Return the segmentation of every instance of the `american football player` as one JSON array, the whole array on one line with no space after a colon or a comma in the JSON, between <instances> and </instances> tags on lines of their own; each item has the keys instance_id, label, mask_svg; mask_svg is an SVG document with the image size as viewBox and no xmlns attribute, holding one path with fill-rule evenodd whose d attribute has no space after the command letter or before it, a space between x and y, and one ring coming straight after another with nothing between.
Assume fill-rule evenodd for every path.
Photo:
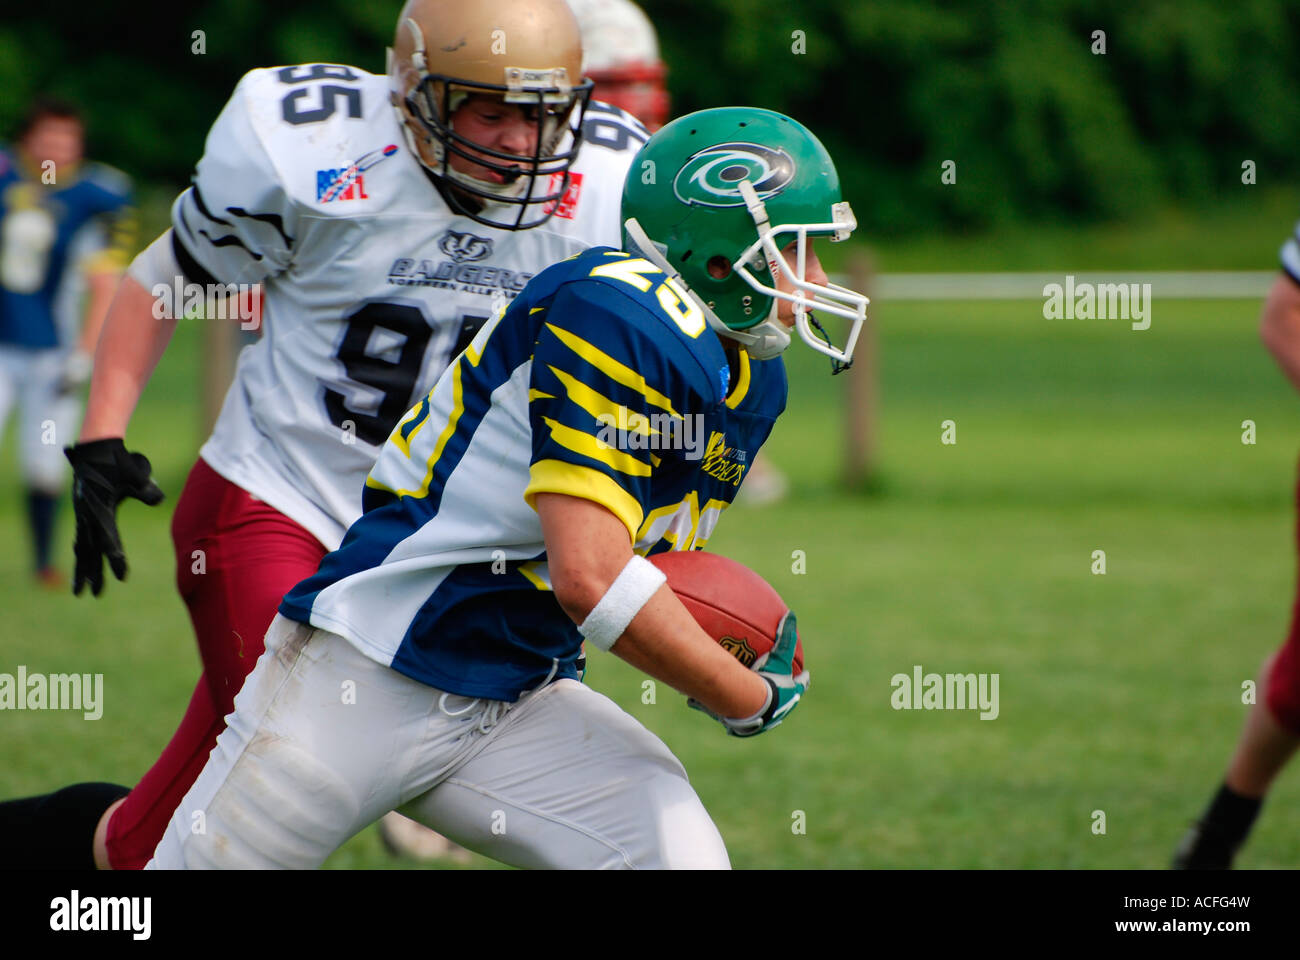
<instances>
[{"instance_id":1,"label":"american football player","mask_svg":"<svg viewBox=\"0 0 1300 960\"><path fill-rule=\"evenodd\" d=\"M671 100L666 85L667 69L660 57L658 38L654 26L641 8L629 0L568 0L582 30L584 53L584 72L595 84L593 96L603 103L619 107L637 117L652 132L658 130L671 117ZM788 480L766 455L761 455L750 464L741 501L754 506L767 505L783 500L789 486ZM604 125L599 108L589 112L585 132L588 142L598 142L603 138L618 139L622 134L617 124Z\"/></svg>"},{"instance_id":2,"label":"american football player","mask_svg":"<svg viewBox=\"0 0 1300 960\"><path fill-rule=\"evenodd\" d=\"M666 85L667 69L660 57L658 39L654 26L639 6L629 0L567 0L582 29L584 56L584 74L595 83L593 95L600 101L620 108L635 116L653 133L668 121L670 114L670 100Z\"/></svg>"},{"instance_id":3,"label":"american football player","mask_svg":"<svg viewBox=\"0 0 1300 960\"><path fill-rule=\"evenodd\" d=\"M633 115L652 133L669 119L669 98L664 84L666 69L659 57L657 33L645 13L630 0L567 0L580 28L583 50L583 76L593 81L592 97L583 126L584 142L620 149L628 142L628 126L622 118L623 110ZM396 812L384 816L378 824L386 850L393 854L429 862L450 856L462 862L468 862L468 852L449 846L446 840ZM752 475L745 492L751 496L757 486ZM753 468L757 474L762 461Z\"/></svg>"},{"instance_id":4,"label":"american football player","mask_svg":"<svg viewBox=\"0 0 1300 960\"><path fill-rule=\"evenodd\" d=\"M1258 701L1250 707L1243 730L1224 779L1199 821L1187 832L1174 855L1174 869L1228 869L1247 838L1269 788L1300 745L1300 593L1293 607L1290 631L1282 646L1264 663L1257 683ZM1300 223L1281 249L1281 268L1262 310L1261 339L1293 386L1300 390ZM1300 511L1300 487L1296 500Z\"/></svg>"},{"instance_id":5,"label":"american football player","mask_svg":"<svg viewBox=\"0 0 1300 960\"><path fill-rule=\"evenodd\" d=\"M316 572L288 592L216 750L173 817L151 868L314 867L350 835L394 807L487 857L524 867L727 867L727 848L677 760L664 744L608 699L577 681L577 659L584 639L677 689L736 736L754 736L781 724L808 689L808 673L792 674L796 629L790 616L770 656L746 669L698 626L646 554L703 547L787 401L782 356L793 326L810 347L847 362L865 315L866 297L827 283L810 238L847 239L856 225L829 156L811 132L784 115L736 106L687 115L659 130L636 157L623 192L623 248L596 247L545 270L472 343L397 425L365 482L364 512ZM848 343L838 350L816 334L811 310L848 321Z\"/></svg>"},{"instance_id":6,"label":"american football player","mask_svg":"<svg viewBox=\"0 0 1300 960\"><path fill-rule=\"evenodd\" d=\"M76 473L77 534L75 592L102 590L104 559L120 580L128 570L114 515L126 496L154 504L162 498L143 454L128 452L123 439L135 405L177 322L159 299L182 281L242 296L259 286L263 337L243 351L218 421L182 491L172 525L180 591L191 615L204 668L185 717L158 762L121 803L122 788L93 783L0 807L0 837L20 847L6 862L33 860L47 866L84 864L92 844L98 866L139 869L150 857L169 818L207 759L285 591L312 573L361 512L363 480L396 423L479 331L545 267L598 243L617 243L619 191L631 158L648 134L635 120L610 107L603 115L626 130L621 146L582 144L581 131L591 83L582 79L579 29L563 0L410 0L400 13L386 76L326 63L254 70L245 76L212 128L192 184L173 205L172 226L135 260L104 327L81 441L67 452Z\"/></svg>"},{"instance_id":7,"label":"american football player","mask_svg":"<svg viewBox=\"0 0 1300 960\"><path fill-rule=\"evenodd\" d=\"M61 447L75 436L80 412L80 388L89 377L93 350L133 239L134 218L129 179L107 165L85 161L83 119L74 105L45 97L30 105L18 129L15 149L0 148L0 431L16 402L20 410L19 445L37 578L45 585L64 587L67 579L56 571L51 556L55 516L68 471Z\"/></svg>"}]
</instances>

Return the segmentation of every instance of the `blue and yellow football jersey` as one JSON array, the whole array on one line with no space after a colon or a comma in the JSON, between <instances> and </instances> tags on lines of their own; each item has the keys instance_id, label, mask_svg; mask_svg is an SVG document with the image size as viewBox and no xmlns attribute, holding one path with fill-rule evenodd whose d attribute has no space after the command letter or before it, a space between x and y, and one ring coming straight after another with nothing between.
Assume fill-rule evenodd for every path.
<instances>
[{"instance_id":1,"label":"blue and yellow football jersey","mask_svg":"<svg viewBox=\"0 0 1300 960\"><path fill-rule=\"evenodd\" d=\"M85 163L75 170L57 170L55 184L41 183L41 171L28 169L16 151L0 149L0 344L38 349L68 344L80 325L80 270L123 269L135 229L128 178L119 171L101 164Z\"/></svg>"},{"instance_id":2,"label":"blue and yellow football jersey","mask_svg":"<svg viewBox=\"0 0 1300 960\"><path fill-rule=\"evenodd\" d=\"M574 676L581 637L551 591L541 527L532 502L542 491L572 495L603 504L623 522L637 554L702 548L786 404L787 384L781 359L758 362L741 353L734 383L722 345L682 287L649 262L600 246L547 269L532 280L501 317L485 326L429 393L393 430L366 482L364 513L316 573L287 593L280 609L285 616L341 634L368 656L420 681L453 693L511 701L542 682L558 662L559 676Z\"/></svg>"}]
</instances>

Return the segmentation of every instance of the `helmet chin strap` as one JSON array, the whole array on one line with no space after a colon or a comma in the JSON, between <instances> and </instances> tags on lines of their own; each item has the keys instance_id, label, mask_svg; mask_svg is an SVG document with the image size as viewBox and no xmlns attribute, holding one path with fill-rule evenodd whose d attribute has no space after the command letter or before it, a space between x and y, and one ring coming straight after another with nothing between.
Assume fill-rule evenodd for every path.
<instances>
[{"instance_id":1,"label":"helmet chin strap","mask_svg":"<svg viewBox=\"0 0 1300 960\"><path fill-rule=\"evenodd\" d=\"M785 351L791 343L791 333L777 318L778 305L774 300L768 319L744 331L731 331L729 335L736 338L741 333L752 335L754 343L745 343L746 350L754 360L762 360L773 359Z\"/></svg>"},{"instance_id":2,"label":"helmet chin strap","mask_svg":"<svg viewBox=\"0 0 1300 960\"><path fill-rule=\"evenodd\" d=\"M426 163L415 133L408 121L408 114L419 115L418 106L411 101L415 93L408 94L396 88L398 99L405 99L405 113L402 104L393 104L407 143L419 162L434 175L503 198L519 198L532 190L535 183L543 174L539 168L531 177L521 172L513 182L497 184L457 170L451 166L447 147L429 131L424 132L425 142L435 162L433 168ZM411 64L417 74L416 91L420 89L423 79L428 72L428 63L423 33L417 22L409 17L401 22L407 28L412 40ZM396 85L395 52L391 47L386 49L386 63L391 85ZM475 201L483 208L492 202L491 198L478 196ZM448 130L453 129L450 116L442 119ZM539 128L539 136L550 136L544 128Z\"/></svg>"},{"instance_id":3,"label":"helmet chin strap","mask_svg":"<svg viewBox=\"0 0 1300 960\"><path fill-rule=\"evenodd\" d=\"M791 343L790 331L777 319L778 304L774 301L767 319L747 329L739 330L728 327L685 281L666 258L663 247L651 240L635 218L629 218L624 224L625 233L633 249L626 252L639 255L653 263L683 287L703 313L709 326L721 337L729 338L740 343L754 360L768 360L779 356Z\"/></svg>"}]
</instances>

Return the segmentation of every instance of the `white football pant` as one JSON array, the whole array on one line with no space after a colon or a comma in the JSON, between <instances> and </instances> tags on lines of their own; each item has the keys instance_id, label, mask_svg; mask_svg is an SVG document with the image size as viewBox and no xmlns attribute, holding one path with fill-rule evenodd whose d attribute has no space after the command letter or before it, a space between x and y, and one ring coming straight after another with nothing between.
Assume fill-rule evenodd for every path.
<instances>
[{"instance_id":1,"label":"white football pant","mask_svg":"<svg viewBox=\"0 0 1300 960\"><path fill-rule=\"evenodd\" d=\"M367 658L340 636L277 616L266 635L266 649L236 699L208 763L176 812L147 868L314 868L351 836L395 808L470 849L510 865L534 868L730 868L724 843L678 761L659 739L607 698L574 680L560 679L510 704L443 693Z\"/></svg>"},{"instance_id":2,"label":"white football pant","mask_svg":"<svg viewBox=\"0 0 1300 960\"><path fill-rule=\"evenodd\" d=\"M80 391L60 393L67 351L60 348L34 350L10 346L0 346L0 436L15 402L19 410L19 458L26 486L50 495L59 495L66 489L70 469L62 447L75 443L80 419Z\"/></svg>"}]
</instances>

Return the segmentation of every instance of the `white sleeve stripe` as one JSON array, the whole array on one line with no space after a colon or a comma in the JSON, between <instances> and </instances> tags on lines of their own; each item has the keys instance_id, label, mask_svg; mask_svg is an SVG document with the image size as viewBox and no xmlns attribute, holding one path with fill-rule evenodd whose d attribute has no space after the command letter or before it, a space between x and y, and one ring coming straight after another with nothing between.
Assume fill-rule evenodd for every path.
<instances>
[{"instance_id":1,"label":"white sleeve stripe","mask_svg":"<svg viewBox=\"0 0 1300 960\"><path fill-rule=\"evenodd\" d=\"M205 218L209 229L204 229L203 225L191 225L188 221L184 197L175 220L183 227L188 240L185 244L188 251L197 260L201 248L199 244L200 238L210 247L219 248L236 246L253 262L263 261L263 256L249 248L230 227L228 221Z\"/></svg>"}]
</instances>

